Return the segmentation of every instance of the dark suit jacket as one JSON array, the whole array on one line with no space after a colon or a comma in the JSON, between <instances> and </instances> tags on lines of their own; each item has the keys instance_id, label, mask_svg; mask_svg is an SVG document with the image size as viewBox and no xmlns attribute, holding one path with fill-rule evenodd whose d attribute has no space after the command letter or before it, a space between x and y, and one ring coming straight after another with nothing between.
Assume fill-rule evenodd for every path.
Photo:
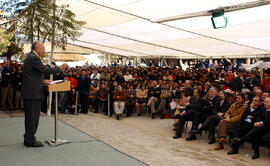
<instances>
[{"instance_id":1,"label":"dark suit jacket","mask_svg":"<svg viewBox=\"0 0 270 166\"><path fill-rule=\"evenodd\" d=\"M23 78L23 72L22 71L20 72L16 71L14 77L14 90L17 91L21 91Z\"/></svg>"},{"instance_id":2,"label":"dark suit jacket","mask_svg":"<svg viewBox=\"0 0 270 166\"><path fill-rule=\"evenodd\" d=\"M258 114L262 111L263 107L262 105L259 105L252 113L249 105L248 107L245 111L242 116L242 120L245 120L249 115L253 116L253 119L251 119L252 123L254 123L258 121Z\"/></svg>"},{"instance_id":3,"label":"dark suit jacket","mask_svg":"<svg viewBox=\"0 0 270 166\"><path fill-rule=\"evenodd\" d=\"M30 52L27 56L24 61L23 68L23 80L22 93L22 97L25 99L37 99L41 100L44 99L44 89L43 78L43 74L54 74L59 73L61 72L60 68L57 67L53 68L43 65L40 59L34 52Z\"/></svg>"},{"instance_id":4,"label":"dark suit jacket","mask_svg":"<svg viewBox=\"0 0 270 166\"><path fill-rule=\"evenodd\" d=\"M223 113L223 116L228 109L229 109L230 105L230 104L226 98L224 102L221 106L220 104L220 100L218 99L214 106L213 113L215 115L218 113Z\"/></svg>"},{"instance_id":5,"label":"dark suit jacket","mask_svg":"<svg viewBox=\"0 0 270 166\"><path fill-rule=\"evenodd\" d=\"M213 114L214 109L216 102L217 104L218 98L216 95L212 100L211 98L203 99L204 104L203 102L203 108L202 108L205 113L209 114Z\"/></svg>"},{"instance_id":6,"label":"dark suit jacket","mask_svg":"<svg viewBox=\"0 0 270 166\"><path fill-rule=\"evenodd\" d=\"M81 76L80 76L77 81L78 81L77 90L78 90L80 94L86 94L88 95L89 93L91 81L90 78L89 78L86 76L84 76L84 78Z\"/></svg>"},{"instance_id":7,"label":"dark suit jacket","mask_svg":"<svg viewBox=\"0 0 270 166\"><path fill-rule=\"evenodd\" d=\"M13 84L14 76L14 70L10 65L9 67L5 66L2 68L2 79L1 86L4 87L8 85L10 82L11 86Z\"/></svg>"},{"instance_id":8,"label":"dark suit jacket","mask_svg":"<svg viewBox=\"0 0 270 166\"><path fill-rule=\"evenodd\" d=\"M261 110L259 114L258 112L258 116L256 121L258 122L261 121L263 122L263 127L268 130L270 131L270 111L266 111L265 107L263 110L262 108L262 112Z\"/></svg>"},{"instance_id":9,"label":"dark suit jacket","mask_svg":"<svg viewBox=\"0 0 270 166\"><path fill-rule=\"evenodd\" d=\"M189 101L189 106L188 104L185 108L188 110L194 110L203 112L203 109L204 101L200 96L198 99L194 97L192 97Z\"/></svg>"}]
</instances>

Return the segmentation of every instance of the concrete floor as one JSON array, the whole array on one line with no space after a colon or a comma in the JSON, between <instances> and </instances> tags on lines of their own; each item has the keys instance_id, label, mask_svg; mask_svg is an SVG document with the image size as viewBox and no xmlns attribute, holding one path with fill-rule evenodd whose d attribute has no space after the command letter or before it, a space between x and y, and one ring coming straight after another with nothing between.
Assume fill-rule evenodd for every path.
<instances>
[{"instance_id":1,"label":"concrete floor","mask_svg":"<svg viewBox=\"0 0 270 166\"><path fill-rule=\"evenodd\" d=\"M188 135L184 133L183 138L175 140L171 137L175 134L172 130L173 119L160 119L158 118L153 120L149 117L145 116L139 116L141 117L134 116L127 118L122 118L119 122L114 118L110 118L101 114L90 113L87 115L76 115L60 114L59 119L77 128L102 141L125 153L126 153L150 165L155 166L214 166L255 166L270 165L270 157L268 157L268 152L266 148L261 148L261 157L255 161L251 159L253 152L250 144L246 143L244 149L240 148L240 154L230 156L226 154L230 149L229 145L225 145L225 149L217 152L213 150L216 145L208 145L207 134L203 133L201 137L199 135L197 141L188 142L184 140Z\"/></svg>"}]
</instances>

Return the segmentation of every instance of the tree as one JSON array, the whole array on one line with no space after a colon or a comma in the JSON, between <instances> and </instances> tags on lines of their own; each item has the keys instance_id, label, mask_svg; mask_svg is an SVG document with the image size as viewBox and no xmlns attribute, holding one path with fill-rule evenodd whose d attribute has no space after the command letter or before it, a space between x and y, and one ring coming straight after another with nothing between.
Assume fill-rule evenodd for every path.
<instances>
[{"instance_id":1,"label":"tree","mask_svg":"<svg viewBox=\"0 0 270 166\"><path fill-rule=\"evenodd\" d=\"M53 23L55 20L55 45L65 48L68 39L75 40L80 34L78 31L82 28L80 27L86 23L75 19L75 15L72 11L68 10L68 6L59 6L53 3L53 0L31 0L33 1L25 0L13 0L13 4L8 6L13 8L6 11L13 11L10 13L9 30L14 31L26 40L33 43L35 39L43 42L52 40L52 33ZM53 14L55 9L55 18Z\"/></svg>"},{"instance_id":2,"label":"tree","mask_svg":"<svg viewBox=\"0 0 270 166\"><path fill-rule=\"evenodd\" d=\"M1 56L7 52L8 50L9 45L10 47L11 41L10 43L11 37L12 36L8 34L2 29L0 29L0 56Z\"/></svg>"}]
</instances>

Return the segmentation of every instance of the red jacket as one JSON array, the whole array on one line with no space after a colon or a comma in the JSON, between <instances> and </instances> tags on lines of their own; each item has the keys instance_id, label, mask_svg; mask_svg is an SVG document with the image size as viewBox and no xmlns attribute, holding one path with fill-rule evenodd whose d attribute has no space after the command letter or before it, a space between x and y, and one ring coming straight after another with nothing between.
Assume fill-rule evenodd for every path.
<instances>
[{"instance_id":1,"label":"red jacket","mask_svg":"<svg viewBox=\"0 0 270 166\"><path fill-rule=\"evenodd\" d=\"M77 89L77 84L78 84L77 80L72 77L68 76L64 79L71 81L70 82L71 86L71 88L73 88Z\"/></svg>"},{"instance_id":2,"label":"red jacket","mask_svg":"<svg viewBox=\"0 0 270 166\"><path fill-rule=\"evenodd\" d=\"M270 78L268 77L269 78L264 78L262 82L261 80L260 89L262 89L264 91L269 91L270 87L269 88L270 84Z\"/></svg>"},{"instance_id":3,"label":"red jacket","mask_svg":"<svg viewBox=\"0 0 270 166\"><path fill-rule=\"evenodd\" d=\"M233 75L230 77L226 78L226 81L229 82L234 78L234 75ZM232 88L227 86L224 85L224 86L223 90L230 89Z\"/></svg>"}]
</instances>

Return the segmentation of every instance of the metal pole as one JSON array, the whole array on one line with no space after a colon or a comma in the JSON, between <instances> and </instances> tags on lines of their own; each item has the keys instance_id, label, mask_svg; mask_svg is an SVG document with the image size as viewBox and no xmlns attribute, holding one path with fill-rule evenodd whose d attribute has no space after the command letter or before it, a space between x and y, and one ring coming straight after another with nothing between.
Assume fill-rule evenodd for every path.
<instances>
[{"instance_id":1,"label":"metal pole","mask_svg":"<svg viewBox=\"0 0 270 166\"><path fill-rule=\"evenodd\" d=\"M109 61L108 66L111 66L111 54L106 54L108 55L108 59Z\"/></svg>"},{"instance_id":2,"label":"metal pole","mask_svg":"<svg viewBox=\"0 0 270 166\"><path fill-rule=\"evenodd\" d=\"M52 33L51 48L51 56L49 58L49 65L52 66L53 57L54 51L55 35L55 23L56 7L56 0L53 0L54 5L53 8L53 16L52 29ZM52 93L53 92L49 92L49 107L47 111L47 115L49 115L50 117L51 113ZM53 76L54 75L50 74L50 80L53 80Z\"/></svg>"},{"instance_id":3,"label":"metal pole","mask_svg":"<svg viewBox=\"0 0 270 166\"><path fill-rule=\"evenodd\" d=\"M78 113L77 107L78 105L78 91L76 91L76 99L75 112L76 116Z\"/></svg>"},{"instance_id":4,"label":"metal pole","mask_svg":"<svg viewBox=\"0 0 270 166\"><path fill-rule=\"evenodd\" d=\"M108 115L110 116L111 115L110 108L110 94L108 92L108 100L107 98L108 104Z\"/></svg>"},{"instance_id":5,"label":"metal pole","mask_svg":"<svg viewBox=\"0 0 270 166\"><path fill-rule=\"evenodd\" d=\"M58 132L58 92L55 92L55 144L57 142Z\"/></svg>"}]
</instances>

